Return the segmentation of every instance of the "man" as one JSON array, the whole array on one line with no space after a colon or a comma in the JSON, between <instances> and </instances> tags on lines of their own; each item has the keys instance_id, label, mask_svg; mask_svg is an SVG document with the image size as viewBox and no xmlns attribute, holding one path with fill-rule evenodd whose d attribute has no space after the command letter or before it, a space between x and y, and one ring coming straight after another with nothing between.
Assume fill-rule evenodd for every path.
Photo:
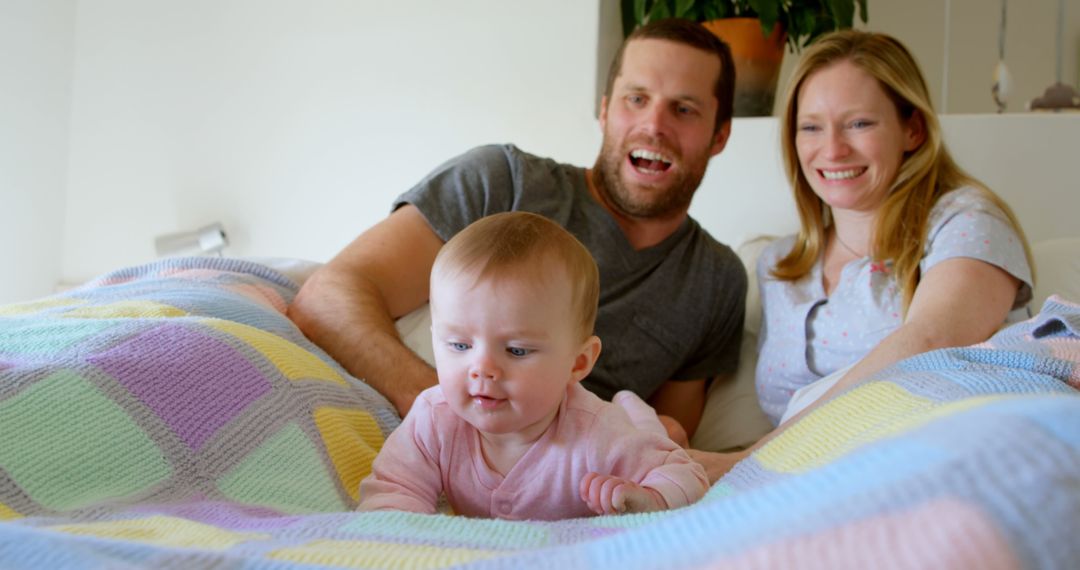
<instances>
[{"instance_id":1,"label":"man","mask_svg":"<svg viewBox=\"0 0 1080 570\"><path fill-rule=\"evenodd\" d=\"M687 213L710 158L723 150L729 136L735 71L727 46L700 25L683 20L662 20L637 29L624 43L613 61L601 107L602 149L592 170L531 156L509 145L480 147L446 163L395 201L393 214L358 237L307 281L289 309L289 316L311 338L351 372L383 393L404 416L418 393L437 382L434 370L401 343L393 321L427 302L429 276L436 253L445 241L479 217L507 210L533 211L558 221L588 247L600 267L601 293L596 332L604 344L600 359L584 385L608 400L618 389L632 389L656 408L673 438L684 444L701 419L707 379L735 373L743 321L746 275L733 251L715 241Z\"/></svg>"}]
</instances>

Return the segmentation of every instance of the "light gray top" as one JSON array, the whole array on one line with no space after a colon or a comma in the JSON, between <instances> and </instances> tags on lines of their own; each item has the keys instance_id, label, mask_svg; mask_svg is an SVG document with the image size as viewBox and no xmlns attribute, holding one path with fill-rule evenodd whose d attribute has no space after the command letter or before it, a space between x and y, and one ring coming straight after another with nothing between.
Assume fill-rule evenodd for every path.
<instances>
[{"instance_id":1,"label":"light gray top","mask_svg":"<svg viewBox=\"0 0 1080 570\"><path fill-rule=\"evenodd\" d=\"M794 392L800 388L859 360L902 324L902 297L891 270L893 262L878 263L867 257L851 261L842 269L840 279L830 297L825 295L822 278L823 260L819 259L809 274L796 281L780 281L769 274L775 263L791 249L795 238L793 234L769 245L758 259L757 272L763 315L756 375L756 386L761 407L774 423L778 422ZM1022 281L1007 322L1029 317L1026 307L1032 296L1032 275L1021 240L1003 213L979 191L973 188L963 188L944 194L933 207L928 221L929 233L920 267L922 275L942 260L961 257L978 259L1002 268Z\"/></svg>"}]
</instances>

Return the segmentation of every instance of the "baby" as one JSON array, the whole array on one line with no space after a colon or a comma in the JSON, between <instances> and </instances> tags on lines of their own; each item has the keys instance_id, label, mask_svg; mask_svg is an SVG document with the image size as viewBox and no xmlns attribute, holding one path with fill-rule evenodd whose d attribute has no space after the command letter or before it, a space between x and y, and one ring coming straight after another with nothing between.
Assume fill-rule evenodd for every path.
<instances>
[{"instance_id":1,"label":"baby","mask_svg":"<svg viewBox=\"0 0 1080 570\"><path fill-rule=\"evenodd\" d=\"M654 511L684 506L701 499L708 487L705 471L668 437L652 410L630 393L620 393L620 406L606 402L580 386L601 353L601 340L592 334L598 303L598 269L588 250L556 223L534 214L511 212L486 217L474 223L446 243L437 256L431 275L430 301L433 343L439 384L421 393L399 428L391 434L374 462L372 474L361 483L359 510L399 510L433 514L442 493L455 513L467 516L550 520L601 514ZM636 417L632 422L624 407Z\"/></svg>"}]
</instances>

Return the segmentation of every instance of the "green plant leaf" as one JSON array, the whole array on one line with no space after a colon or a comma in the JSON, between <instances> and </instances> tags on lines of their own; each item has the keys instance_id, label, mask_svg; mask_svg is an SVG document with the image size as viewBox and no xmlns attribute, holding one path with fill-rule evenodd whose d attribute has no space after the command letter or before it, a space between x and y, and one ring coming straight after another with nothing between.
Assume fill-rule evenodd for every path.
<instances>
[{"instance_id":1,"label":"green plant leaf","mask_svg":"<svg viewBox=\"0 0 1080 570\"><path fill-rule=\"evenodd\" d=\"M862 23L868 21L867 5L869 0L620 0L624 34L628 34L636 27L651 21L669 17L680 17L699 22L732 17L756 17L761 20L763 35L769 35L777 23L783 25L786 31L789 50L796 53L824 33L837 29L853 27L856 11Z\"/></svg>"},{"instance_id":2,"label":"green plant leaf","mask_svg":"<svg viewBox=\"0 0 1080 570\"><path fill-rule=\"evenodd\" d=\"M793 52L799 52L801 48L808 44L814 32L814 28L818 18L814 13L806 11L796 13L792 14L792 25L788 31L788 43Z\"/></svg>"},{"instance_id":3,"label":"green plant leaf","mask_svg":"<svg viewBox=\"0 0 1080 570\"><path fill-rule=\"evenodd\" d=\"M771 33L780 15L781 6L779 1L771 0L749 0L748 5L751 10L756 13L761 22L763 35L767 35Z\"/></svg>"},{"instance_id":4,"label":"green plant leaf","mask_svg":"<svg viewBox=\"0 0 1080 570\"><path fill-rule=\"evenodd\" d=\"M828 7L833 19L834 29L843 29L852 27L855 7L853 0L827 0Z\"/></svg>"},{"instance_id":5,"label":"green plant leaf","mask_svg":"<svg viewBox=\"0 0 1080 570\"><path fill-rule=\"evenodd\" d=\"M675 4L674 17L693 19L696 0L676 0Z\"/></svg>"},{"instance_id":6,"label":"green plant leaf","mask_svg":"<svg viewBox=\"0 0 1080 570\"><path fill-rule=\"evenodd\" d=\"M620 7L623 34L625 39L638 25L638 21L636 18L636 5L643 2L645 0L621 0Z\"/></svg>"},{"instance_id":7,"label":"green plant leaf","mask_svg":"<svg viewBox=\"0 0 1080 570\"><path fill-rule=\"evenodd\" d=\"M668 3L663 0L658 0L652 7L649 11L645 21L650 22L672 17L671 8Z\"/></svg>"},{"instance_id":8,"label":"green plant leaf","mask_svg":"<svg viewBox=\"0 0 1080 570\"><path fill-rule=\"evenodd\" d=\"M730 6L724 2L714 2L708 3L703 7L703 21L728 17L731 11Z\"/></svg>"}]
</instances>

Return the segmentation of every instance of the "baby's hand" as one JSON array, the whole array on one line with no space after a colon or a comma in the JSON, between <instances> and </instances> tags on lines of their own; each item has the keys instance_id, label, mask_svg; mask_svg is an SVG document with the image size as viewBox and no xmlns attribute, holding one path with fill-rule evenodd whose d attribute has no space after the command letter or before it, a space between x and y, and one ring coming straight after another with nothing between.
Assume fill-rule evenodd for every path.
<instances>
[{"instance_id":1,"label":"baby's hand","mask_svg":"<svg viewBox=\"0 0 1080 570\"><path fill-rule=\"evenodd\" d=\"M667 503L658 492L652 489L640 486L630 481L621 478L590 472L582 480L580 484L580 495L592 511L598 514L614 514L658 511L667 509Z\"/></svg>"}]
</instances>

